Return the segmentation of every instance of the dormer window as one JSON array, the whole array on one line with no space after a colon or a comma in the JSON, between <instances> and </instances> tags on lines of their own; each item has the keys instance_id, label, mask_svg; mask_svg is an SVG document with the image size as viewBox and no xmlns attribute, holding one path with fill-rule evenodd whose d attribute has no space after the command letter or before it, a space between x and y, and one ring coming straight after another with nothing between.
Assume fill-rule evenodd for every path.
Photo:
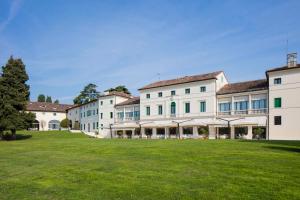
<instances>
[{"instance_id":1,"label":"dormer window","mask_svg":"<svg viewBox=\"0 0 300 200\"><path fill-rule=\"evenodd\" d=\"M174 90L171 91L171 96L175 96L176 95L176 91Z\"/></svg>"}]
</instances>

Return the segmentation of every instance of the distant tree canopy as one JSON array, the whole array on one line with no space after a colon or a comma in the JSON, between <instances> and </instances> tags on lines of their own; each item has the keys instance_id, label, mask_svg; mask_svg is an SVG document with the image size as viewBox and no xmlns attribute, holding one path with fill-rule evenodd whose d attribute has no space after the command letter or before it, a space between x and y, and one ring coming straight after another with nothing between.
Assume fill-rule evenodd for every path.
<instances>
[{"instance_id":1,"label":"distant tree canopy","mask_svg":"<svg viewBox=\"0 0 300 200\"><path fill-rule=\"evenodd\" d=\"M46 99L44 94L39 94L38 97L37 101L40 102L45 102Z\"/></svg>"},{"instance_id":2,"label":"distant tree canopy","mask_svg":"<svg viewBox=\"0 0 300 200\"><path fill-rule=\"evenodd\" d=\"M75 105L76 104L83 104L88 102L94 99L98 98L100 93L98 92L96 88L98 87L94 84L90 83L91 84L86 85L84 88L77 97L75 97L73 101Z\"/></svg>"},{"instance_id":3,"label":"distant tree canopy","mask_svg":"<svg viewBox=\"0 0 300 200\"><path fill-rule=\"evenodd\" d=\"M26 84L29 78L26 72L25 66L21 59L15 59L11 56L5 66L2 67L2 73L0 73L0 139L3 139L3 135L4 131L10 131L11 139L15 139L17 130L29 128L31 124L35 119L35 114L25 112L26 106L29 99L29 85Z\"/></svg>"},{"instance_id":4,"label":"distant tree canopy","mask_svg":"<svg viewBox=\"0 0 300 200\"><path fill-rule=\"evenodd\" d=\"M52 103L52 99L51 96L47 96L46 98L46 102L51 103Z\"/></svg>"},{"instance_id":5,"label":"distant tree canopy","mask_svg":"<svg viewBox=\"0 0 300 200\"><path fill-rule=\"evenodd\" d=\"M47 95L46 97L44 94L39 94L37 100L39 102L45 102L52 103L52 97ZM54 102L54 103L59 104L59 100L57 98Z\"/></svg>"},{"instance_id":6,"label":"distant tree canopy","mask_svg":"<svg viewBox=\"0 0 300 200\"><path fill-rule=\"evenodd\" d=\"M122 85L120 85L114 88L111 88L105 91L111 92L115 91L119 92L123 92L127 94L131 94L129 90L128 90L126 86Z\"/></svg>"}]
</instances>

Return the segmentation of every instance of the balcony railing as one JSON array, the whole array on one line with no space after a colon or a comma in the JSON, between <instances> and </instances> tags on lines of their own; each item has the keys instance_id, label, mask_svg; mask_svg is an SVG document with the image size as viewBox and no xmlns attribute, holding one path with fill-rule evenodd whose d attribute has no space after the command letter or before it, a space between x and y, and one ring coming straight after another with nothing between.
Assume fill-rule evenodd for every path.
<instances>
[{"instance_id":1,"label":"balcony railing","mask_svg":"<svg viewBox=\"0 0 300 200\"><path fill-rule=\"evenodd\" d=\"M238 110L226 111L218 112L219 117L220 116L235 115L242 115L255 114L253 115L258 114L267 114L267 108L262 108L262 109L242 110Z\"/></svg>"},{"instance_id":2,"label":"balcony railing","mask_svg":"<svg viewBox=\"0 0 300 200\"><path fill-rule=\"evenodd\" d=\"M137 121L141 118L138 116L134 116L136 117L132 117L118 118L115 120L118 122L133 121Z\"/></svg>"}]
</instances>

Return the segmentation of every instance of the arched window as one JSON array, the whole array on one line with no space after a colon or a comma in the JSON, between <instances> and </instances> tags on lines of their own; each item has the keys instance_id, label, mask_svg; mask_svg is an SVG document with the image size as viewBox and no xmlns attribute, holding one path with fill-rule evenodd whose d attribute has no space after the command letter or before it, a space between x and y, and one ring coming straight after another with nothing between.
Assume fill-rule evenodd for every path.
<instances>
[{"instance_id":1,"label":"arched window","mask_svg":"<svg viewBox=\"0 0 300 200\"><path fill-rule=\"evenodd\" d=\"M60 127L60 121L56 120L53 120L49 121L48 125L49 123L49 129L52 130L58 130Z\"/></svg>"},{"instance_id":2,"label":"arched window","mask_svg":"<svg viewBox=\"0 0 300 200\"><path fill-rule=\"evenodd\" d=\"M172 115L176 114L176 104L177 103L173 102L171 104L171 113Z\"/></svg>"}]
</instances>

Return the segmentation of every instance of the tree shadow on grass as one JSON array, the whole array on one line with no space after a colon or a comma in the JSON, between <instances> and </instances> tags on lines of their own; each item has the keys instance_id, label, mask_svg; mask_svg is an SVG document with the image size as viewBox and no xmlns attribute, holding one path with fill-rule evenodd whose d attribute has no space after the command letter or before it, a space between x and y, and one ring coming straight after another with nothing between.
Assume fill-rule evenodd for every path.
<instances>
[{"instance_id":1,"label":"tree shadow on grass","mask_svg":"<svg viewBox=\"0 0 300 200\"><path fill-rule=\"evenodd\" d=\"M11 137L13 136L9 135L4 135L3 139L1 140L6 141L11 141L20 140L24 140L32 138L32 135L26 134L16 134L16 138L15 139Z\"/></svg>"},{"instance_id":2,"label":"tree shadow on grass","mask_svg":"<svg viewBox=\"0 0 300 200\"><path fill-rule=\"evenodd\" d=\"M266 148L276 150L286 151L291 152L300 153L300 148L294 147L280 146L264 146L264 148Z\"/></svg>"},{"instance_id":3,"label":"tree shadow on grass","mask_svg":"<svg viewBox=\"0 0 300 200\"><path fill-rule=\"evenodd\" d=\"M240 142L257 143L265 144L276 145L281 145L295 147L299 147L300 149L300 141L296 141L280 140L240 140Z\"/></svg>"}]
</instances>

